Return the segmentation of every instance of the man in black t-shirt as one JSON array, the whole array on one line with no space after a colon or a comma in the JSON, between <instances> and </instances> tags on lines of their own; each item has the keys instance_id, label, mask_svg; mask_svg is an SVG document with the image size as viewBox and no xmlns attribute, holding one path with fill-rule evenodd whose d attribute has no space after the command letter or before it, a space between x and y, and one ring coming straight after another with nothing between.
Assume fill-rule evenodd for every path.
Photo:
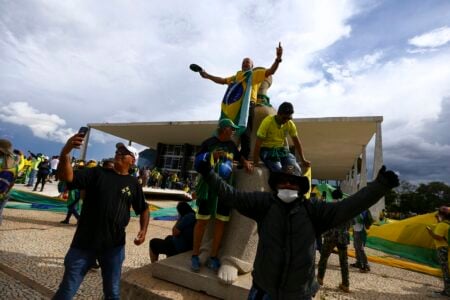
<instances>
[{"instance_id":1,"label":"man in black t-shirt","mask_svg":"<svg viewBox=\"0 0 450 300\"><path fill-rule=\"evenodd\" d=\"M73 172L70 157L71 149L80 148L84 139L84 135L76 134L69 139L61 151L60 160L58 167L58 178L66 182L69 189L87 190L77 228L71 245L64 261L65 269L63 279L53 299L72 299L75 295L89 268L98 260L102 271L104 298L109 299L120 299L120 284L121 270L125 255L125 229L130 219L130 208L132 207L135 213L140 216L140 229L134 241L136 245L142 244L145 240L149 219L149 212L142 189L137 179L129 175L128 171L138 158L138 154L135 148L118 143L116 147L113 170L100 167L88 168Z\"/></svg>"}]
</instances>

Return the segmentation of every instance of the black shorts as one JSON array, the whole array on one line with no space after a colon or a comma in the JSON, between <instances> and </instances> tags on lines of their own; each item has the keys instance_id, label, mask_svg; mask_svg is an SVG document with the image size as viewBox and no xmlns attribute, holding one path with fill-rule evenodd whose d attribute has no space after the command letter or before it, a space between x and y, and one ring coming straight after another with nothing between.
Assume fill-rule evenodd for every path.
<instances>
[{"instance_id":1,"label":"black shorts","mask_svg":"<svg viewBox=\"0 0 450 300\"><path fill-rule=\"evenodd\" d=\"M152 252L157 255L161 254L165 254L167 257L172 256L178 254L175 248L174 244L172 240L173 236L168 236L164 239L161 239L157 238L151 239L150 242L149 246Z\"/></svg>"},{"instance_id":2,"label":"black shorts","mask_svg":"<svg viewBox=\"0 0 450 300\"><path fill-rule=\"evenodd\" d=\"M197 202L198 209L196 215L196 219L203 220L208 220L211 218L211 214L213 213L209 203L207 202L210 200L198 199ZM230 218L230 214L231 208L223 204L218 200L215 218L224 222L228 222Z\"/></svg>"}]
</instances>

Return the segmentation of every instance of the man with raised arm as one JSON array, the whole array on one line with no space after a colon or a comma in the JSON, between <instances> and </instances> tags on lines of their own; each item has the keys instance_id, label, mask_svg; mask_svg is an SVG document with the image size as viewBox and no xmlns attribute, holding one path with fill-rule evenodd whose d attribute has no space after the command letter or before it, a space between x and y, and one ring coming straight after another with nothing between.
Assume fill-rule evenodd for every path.
<instances>
[{"instance_id":1,"label":"man with raised arm","mask_svg":"<svg viewBox=\"0 0 450 300\"><path fill-rule=\"evenodd\" d=\"M139 154L134 147L118 143L116 147L113 169L97 167L73 171L71 164L70 154L73 149L79 149L84 140L84 134L77 134L68 139L60 154L60 162L58 166L58 178L67 183L69 189L87 190L77 228L73 240L64 260L65 270L63 279L53 299L72 299L75 295L88 270L98 259L102 272L104 299L120 299L120 282L122 266L125 256L125 229L130 219L130 208L133 207L134 212L140 216L140 229L134 241L135 245L141 245L145 240L149 219L149 210L145 200L142 188L137 179L129 174L130 167L135 164Z\"/></svg>"},{"instance_id":2,"label":"man with raised arm","mask_svg":"<svg viewBox=\"0 0 450 300\"><path fill-rule=\"evenodd\" d=\"M203 177L206 183L212 188L217 189L220 195L219 202L234 208L240 213L256 222L259 239L252 273L253 283L248 299L312 299L318 290L319 286L315 278L315 243L316 235L352 219L359 213L373 205L391 189L399 185L399 180L395 172L387 171L384 166L379 170L377 178L352 196L336 203L317 202L313 203L304 200L304 195L309 189L309 182L306 177L280 172L271 172L268 182L273 192L242 192L233 188L211 170L210 159L206 157L196 164L196 169Z\"/></svg>"},{"instance_id":3,"label":"man with raised arm","mask_svg":"<svg viewBox=\"0 0 450 300\"><path fill-rule=\"evenodd\" d=\"M235 75L227 77L220 77L212 75L201 69L199 72L202 77L219 84L227 84L229 86L222 102L221 119L226 118L230 119L241 128L237 131L241 136L241 153L248 160L250 152L250 138L251 126L253 119L253 111L255 104L259 102L258 95L259 87L264 79L274 74L282 60L283 49L280 42L276 50L276 58L270 68L254 68L253 61L248 57L243 59L241 69Z\"/></svg>"}]
</instances>

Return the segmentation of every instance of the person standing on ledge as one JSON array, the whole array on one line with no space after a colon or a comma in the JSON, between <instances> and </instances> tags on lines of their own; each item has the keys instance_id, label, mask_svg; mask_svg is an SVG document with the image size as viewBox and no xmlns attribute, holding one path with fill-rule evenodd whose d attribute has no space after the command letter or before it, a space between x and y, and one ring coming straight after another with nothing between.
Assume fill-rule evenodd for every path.
<instances>
[{"instance_id":1,"label":"person standing on ledge","mask_svg":"<svg viewBox=\"0 0 450 300\"><path fill-rule=\"evenodd\" d=\"M149 219L149 210L141 187L137 179L129 174L130 167L135 164L138 157L138 153L135 148L121 143L116 144L113 170L100 167L86 168L74 172L71 165L70 152L74 149L79 149L84 140L84 134L76 134L67 141L60 154L60 162L58 166L58 178L66 182L69 189L87 190L78 224L73 240L64 260L65 269L62 281L53 299L73 299L85 275L97 259L100 265L103 282L103 291L105 299L120 299L120 282L122 266L125 256L125 229L130 219L130 208L133 207L134 212L140 216L140 229L134 241L135 245L141 245L145 240Z\"/></svg>"},{"instance_id":2,"label":"person standing on ledge","mask_svg":"<svg viewBox=\"0 0 450 300\"><path fill-rule=\"evenodd\" d=\"M198 208L196 216L197 219L194 230L193 243L193 248L191 260L191 270L199 273L201 264L199 256L200 249L206 226L211 218L211 216L215 217L213 239L210 256L206 265L216 273L221 265L218 255L226 223L230 221L230 208L221 204L218 200L221 196L215 189L208 187L201 176L198 182L196 189L197 202ZM233 183L233 161L240 161L247 172L251 173L253 169L251 163L244 158L239 152L235 144L231 139L237 127L230 119L223 119L218 122L217 135L207 139L202 144L199 151L196 155L195 163L207 156L211 159L215 170L221 177L229 183Z\"/></svg>"},{"instance_id":3,"label":"person standing on ledge","mask_svg":"<svg viewBox=\"0 0 450 300\"><path fill-rule=\"evenodd\" d=\"M283 49L280 42L276 50L276 59L269 69L259 68L253 69L254 65L252 59L248 57L244 58L242 62L241 69L235 75L227 77L220 77L211 75L204 70L200 70L201 77L208 79L218 84L226 84L230 86L222 102L222 109L221 118L229 118L242 129L237 132L241 135L241 153L245 159L249 159L250 149L250 134L252 129L253 113L254 107L258 100L257 94L260 86L264 79L272 75L277 71L278 67L282 60ZM244 115L248 115L248 119L241 120L242 113L241 111L244 107L246 111ZM239 84L243 82L242 87L234 89L230 87L234 84Z\"/></svg>"}]
</instances>

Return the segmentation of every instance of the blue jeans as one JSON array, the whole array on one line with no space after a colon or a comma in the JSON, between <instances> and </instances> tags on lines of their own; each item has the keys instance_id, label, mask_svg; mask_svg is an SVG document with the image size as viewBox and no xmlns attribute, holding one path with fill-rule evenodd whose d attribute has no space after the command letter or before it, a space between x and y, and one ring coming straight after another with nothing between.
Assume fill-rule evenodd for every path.
<instances>
[{"instance_id":1,"label":"blue jeans","mask_svg":"<svg viewBox=\"0 0 450 300\"><path fill-rule=\"evenodd\" d=\"M103 282L103 291L105 299L120 299L120 282L122 265L125 258L125 250L124 246L120 246L98 253L92 250L84 250L71 247L66 255L64 260L65 270L63 279L53 299L72 299L75 295L85 276L88 271L95 262L96 259L98 259L101 270Z\"/></svg>"},{"instance_id":2,"label":"blue jeans","mask_svg":"<svg viewBox=\"0 0 450 300\"><path fill-rule=\"evenodd\" d=\"M260 157L261 159L269 170L273 172L286 172L289 167L293 167L294 168L293 172L295 175L295 173L300 175L301 174L301 170L299 165L296 160L295 156L291 153L288 153L286 157L282 157L277 160L273 160L269 155L270 155L270 151L269 151L262 149L260 151Z\"/></svg>"},{"instance_id":3,"label":"blue jeans","mask_svg":"<svg viewBox=\"0 0 450 300\"><path fill-rule=\"evenodd\" d=\"M30 172L28 181L27 186L34 186L35 178L36 180L37 170L31 170L31 172Z\"/></svg>"}]
</instances>

